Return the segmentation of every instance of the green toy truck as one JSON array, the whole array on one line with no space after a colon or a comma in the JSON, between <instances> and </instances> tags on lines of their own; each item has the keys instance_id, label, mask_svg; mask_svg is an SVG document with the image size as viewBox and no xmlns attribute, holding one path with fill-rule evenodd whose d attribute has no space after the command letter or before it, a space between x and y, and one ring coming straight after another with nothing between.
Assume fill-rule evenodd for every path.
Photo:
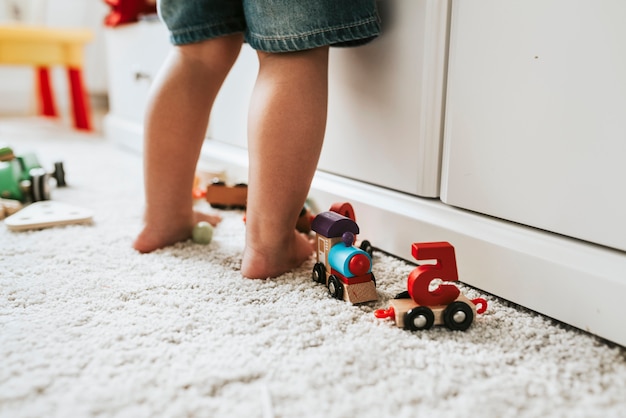
<instances>
[{"instance_id":1,"label":"green toy truck","mask_svg":"<svg viewBox=\"0 0 626 418\"><path fill-rule=\"evenodd\" d=\"M66 186L64 169L62 161L54 163L54 170L51 174L44 170L34 153L28 153L16 156L10 147L0 145L0 198L17 200L21 202L34 202L50 199L50 193L49 178L53 177L56 181L58 187Z\"/></svg>"}]
</instances>

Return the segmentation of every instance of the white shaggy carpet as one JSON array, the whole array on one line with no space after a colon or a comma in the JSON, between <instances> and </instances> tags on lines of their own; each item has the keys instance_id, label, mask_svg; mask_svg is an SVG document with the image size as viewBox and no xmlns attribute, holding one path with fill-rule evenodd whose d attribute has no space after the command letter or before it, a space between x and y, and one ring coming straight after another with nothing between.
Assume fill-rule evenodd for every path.
<instances>
[{"instance_id":1,"label":"white shaggy carpet","mask_svg":"<svg viewBox=\"0 0 626 418\"><path fill-rule=\"evenodd\" d=\"M481 292L464 288L469 297L487 297L490 308L465 332L452 332L440 327L421 333L409 333L373 316L374 309L386 307L389 299L405 288L407 275L414 266L378 253L373 263L381 301L356 307L329 298L324 288L310 280L312 263L272 281L252 281L241 278L238 269L243 246L244 226L239 212L226 213L209 247L187 242L144 256L131 250L131 242L140 227L142 208L141 162L138 156L117 148L97 135L76 134L61 124L35 119L5 119L0 119L0 139L18 151L35 150L46 165L61 157L65 163L69 188L52 190L52 199L93 209L94 225L61 227L29 232L11 232L0 224L0 417L462 417L626 417L626 350L507 304Z\"/></svg>"}]
</instances>

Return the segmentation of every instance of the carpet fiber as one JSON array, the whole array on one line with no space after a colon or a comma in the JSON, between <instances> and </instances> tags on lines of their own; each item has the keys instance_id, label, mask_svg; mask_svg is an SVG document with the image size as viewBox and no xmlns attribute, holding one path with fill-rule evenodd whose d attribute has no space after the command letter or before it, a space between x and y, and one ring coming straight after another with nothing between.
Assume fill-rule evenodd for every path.
<instances>
[{"instance_id":1,"label":"carpet fiber","mask_svg":"<svg viewBox=\"0 0 626 418\"><path fill-rule=\"evenodd\" d=\"M243 247L244 228L241 212L226 212L210 246L187 242L143 256L131 249L131 242L141 226L142 200L141 157L110 144L100 136L74 133L63 125L37 119L4 119L0 119L0 140L20 152L35 150L46 167L58 159L64 160L69 188L52 189L52 199L94 210L94 224L12 233L0 224L0 417L272 417L444 417L448 416L519 417L626 417L626 351L465 286L468 297L486 297L490 306L466 332L453 332L441 327L413 334L373 315L375 309L387 307L389 299L405 288L407 275L415 266L375 252L374 265L380 301L356 307L330 298L324 287L311 281L312 260L297 270L274 280L256 281L242 279L238 270Z\"/></svg>"}]
</instances>

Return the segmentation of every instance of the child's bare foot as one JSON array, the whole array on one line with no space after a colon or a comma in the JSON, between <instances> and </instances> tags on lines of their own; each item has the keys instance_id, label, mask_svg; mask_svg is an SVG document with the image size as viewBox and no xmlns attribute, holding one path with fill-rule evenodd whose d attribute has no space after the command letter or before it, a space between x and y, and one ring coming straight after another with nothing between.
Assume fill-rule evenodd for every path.
<instances>
[{"instance_id":1,"label":"child's bare foot","mask_svg":"<svg viewBox=\"0 0 626 418\"><path fill-rule=\"evenodd\" d=\"M172 219L166 223L162 223L154 225L147 224L133 243L133 247L138 251L142 253L148 253L161 248L189 239L191 236L194 225L201 221L206 221L215 226L221 221L221 217L218 215L202 213L196 211L190 220L184 218Z\"/></svg>"},{"instance_id":2,"label":"child's bare foot","mask_svg":"<svg viewBox=\"0 0 626 418\"><path fill-rule=\"evenodd\" d=\"M275 241L267 244L260 241L253 243L247 243L242 262L241 272L244 277L254 279L263 279L277 277L298 267L308 259L313 253L315 248L313 242L305 235L294 230L293 235L285 241Z\"/></svg>"}]
</instances>

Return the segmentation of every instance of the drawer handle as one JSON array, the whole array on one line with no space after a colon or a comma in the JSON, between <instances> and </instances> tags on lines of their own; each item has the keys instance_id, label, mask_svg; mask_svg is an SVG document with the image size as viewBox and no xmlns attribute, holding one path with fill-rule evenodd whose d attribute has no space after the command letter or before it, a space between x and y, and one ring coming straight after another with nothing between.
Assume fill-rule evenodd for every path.
<instances>
[{"instance_id":1,"label":"drawer handle","mask_svg":"<svg viewBox=\"0 0 626 418\"><path fill-rule=\"evenodd\" d=\"M139 81L144 80L151 81L151 75L147 73L139 71L135 71L134 73L134 77L135 81Z\"/></svg>"}]
</instances>

